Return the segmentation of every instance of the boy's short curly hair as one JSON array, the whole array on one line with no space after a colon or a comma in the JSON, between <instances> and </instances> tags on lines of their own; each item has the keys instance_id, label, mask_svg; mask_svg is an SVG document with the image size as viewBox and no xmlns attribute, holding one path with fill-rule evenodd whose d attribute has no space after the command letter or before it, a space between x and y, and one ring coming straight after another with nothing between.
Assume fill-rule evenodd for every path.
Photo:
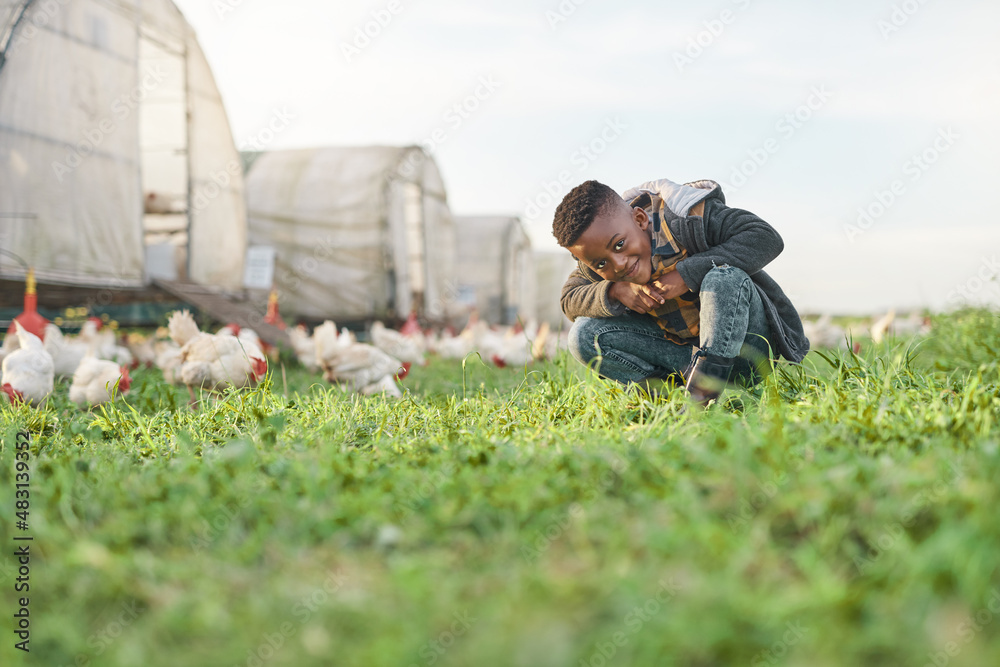
<instances>
[{"instance_id":1,"label":"boy's short curly hair","mask_svg":"<svg viewBox=\"0 0 1000 667\"><path fill-rule=\"evenodd\" d=\"M567 248L577 242L580 237L592 223L596 217L624 200L611 188L595 180L589 180L577 186L566 195L555 211L552 230L553 234L560 246Z\"/></svg>"}]
</instances>

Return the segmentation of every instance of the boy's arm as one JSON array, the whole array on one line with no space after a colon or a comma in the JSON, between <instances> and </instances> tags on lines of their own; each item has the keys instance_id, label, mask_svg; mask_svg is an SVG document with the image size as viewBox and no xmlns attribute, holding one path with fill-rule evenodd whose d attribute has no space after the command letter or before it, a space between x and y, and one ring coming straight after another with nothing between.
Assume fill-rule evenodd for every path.
<instances>
[{"instance_id":1,"label":"boy's arm","mask_svg":"<svg viewBox=\"0 0 1000 667\"><path fill-rule=\"evenodd\" d=\"M705 276L713 267L725 264L741 269L750 275L756 274L783 251L783 241L776 230L756 215L745 210L716 205L710 212L705 230L706 238L709 247L706 251L689 256L676 264L677 271L692 290L698 291Z\"/></svg>"},{"instance_id":2,"label":"boy's arm","mask_svg":"<svg viewBox=\"0 0 1000 667\"><path fill-rule=\"evenodd\" d=\"M594 280L583 273L578 266L568 277L562 289L561 298L561 308L566 317L572 321L579 317L588 317L603 318L624 315L627 310L624 305L610 296L609 290L613 282L601 279Z\"/></svg>"}]
</instances>

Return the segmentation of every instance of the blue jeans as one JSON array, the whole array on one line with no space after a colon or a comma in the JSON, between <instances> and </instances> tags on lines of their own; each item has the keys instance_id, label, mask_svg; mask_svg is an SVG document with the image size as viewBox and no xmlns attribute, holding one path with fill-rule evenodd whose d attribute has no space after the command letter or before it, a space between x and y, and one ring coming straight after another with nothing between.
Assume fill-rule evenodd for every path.
<instances>
[{"instance_id":1,"label":"blue jeans","mask_svg":"<svg viewBox=\"0 0 1000 667\"><path fill-rule=\"evenodd\" d=\"M761 379L758 363L771 357L771 332L761 299L750 277L741 269L725 265L709 270L702 283L700 294L700 346L675 344L664 337L663 331L649 315L630 312L624 316L608 318L577 318L569 332L569 349L577 360L595 369L601 376L624 383L639 382L652 378L666 378L686 370L698 348L706 353L736 359L730 380L740 379L747 384L754 384Z\"/></svg>"}]
</instances>

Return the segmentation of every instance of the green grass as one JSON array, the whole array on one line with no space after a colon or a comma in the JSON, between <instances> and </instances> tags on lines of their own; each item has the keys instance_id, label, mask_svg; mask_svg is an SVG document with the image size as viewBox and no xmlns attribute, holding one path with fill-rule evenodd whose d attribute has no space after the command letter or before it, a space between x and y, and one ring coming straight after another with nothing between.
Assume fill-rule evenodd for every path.
<instances>
[{"instance_id":1,"label":"green grass","mask_svg":"<svg viewBox=\"0 0 1000 667\"><path fill-rule=\"evenodd\" d=\"M937 317L932 338L864 347L863 353L813 352L801 367L784 366L752 391L730 392L708 412L685 411L679 390L656 400L596 379L565 356L525 371L439 361L411 372L408 397L396 402L345 395L298 368L275 369L266 385L188 410L185 390L164 385L157 371L139 370L127 399L86 413L72 408L61 385L46 410L4 408L0 460L0 592L5 618L0 663L49 665L592 665L1000 665L1000 371L1000 320L995 312L967 311ZM31 654L12 649L14 540L14 442L17 430L31 431Z\"/></svg>"}]
</instances>

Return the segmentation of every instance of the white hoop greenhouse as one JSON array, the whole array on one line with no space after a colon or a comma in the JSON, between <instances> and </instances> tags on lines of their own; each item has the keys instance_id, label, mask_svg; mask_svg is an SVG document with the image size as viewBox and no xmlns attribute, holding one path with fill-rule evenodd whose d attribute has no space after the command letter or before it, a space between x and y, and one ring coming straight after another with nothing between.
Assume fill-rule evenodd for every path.
<instances>
[{"instance_id":1,"label":"white hoop greenhouse","mask_svg":"<svg viewBox=\"0 0 1000 667\"><path fill-rule=\"evenodd\" d=\"M280 292L283 311L305 318L347 320L402 318L414 310L432 320L445 321L454 310L454 226L442 178L434 161L419 147L371 146L367 147L332 147L268 152L257 156L247 174L250 244L275 248L275 283Z\"/></svg>"},{"instance_id":2,"label":"white hoop greenhouse","mask_svg":"<svg viewBox=\"0 0 1000 667\"><path fill-rule=\"evenodd\" d=\"M456 219L457 259L456 283L464 301L474 303L481 317L490 323L513 324L519 320L526 323L536 317L535 291L536 277L530 240L518 218L497 216L461 216Z\"/></svg>"},{"instance_id":3,"label":"white hoop greenhouse","mask_svg":"<svg viewBox=\"0 0 1000 667\"><path fill-rule=\"evenodd\" d=\"M147 253L161 258L161 270L195 282L234 289L241 287L246 246L246 216L242 171L223 104L207 62L189 24L170 0L0 0L0 245L35 267L39 281L82 286L139 287L150 281ZM22 266L5 256L0 257L0 277L14 279L24 276Z\"/></svg>"}]
</instances>

